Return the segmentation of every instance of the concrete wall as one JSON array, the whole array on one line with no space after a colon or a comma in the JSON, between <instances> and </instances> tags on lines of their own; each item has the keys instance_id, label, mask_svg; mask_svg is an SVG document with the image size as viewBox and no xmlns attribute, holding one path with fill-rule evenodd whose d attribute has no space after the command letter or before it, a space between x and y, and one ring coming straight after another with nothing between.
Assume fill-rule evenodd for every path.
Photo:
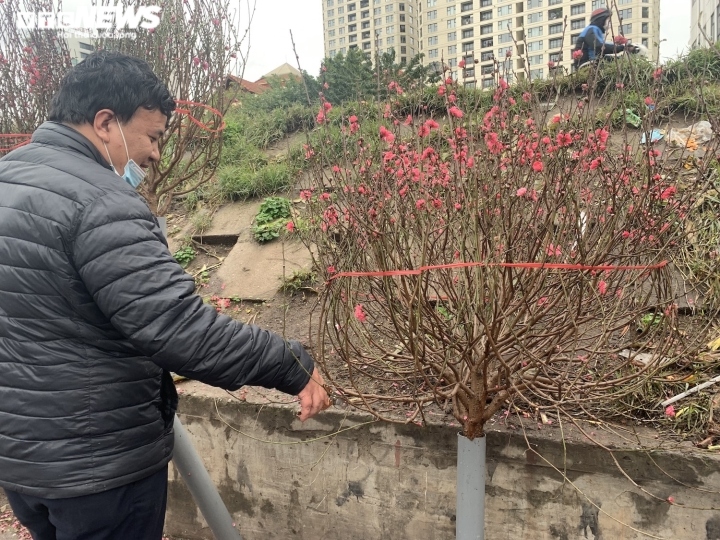
<instances>
[{"instance_id":1,"label":"concrete wall","mask_svg":"<svg viewBox=\"0 0 720 540\"><path fill-rule=\"evenodd\" d=\"M215 398L204 395L185 396L181 400L180 416L238 525L244 539L413 540L455 539L456 428L438 426L427 428L375 423L327 437L336 431L368 420L335 411L301 425L290 408L216 399L223 419L245 434L238 433L217 418ZM620 474L608 451L582 441L580 433L564 425L565 448L560 440L558 427L538 429L528 431L530 450L520 429L496 429L488 434L488 455L486 537L490 540L614 540L656 538L671 540L720 540L720 461L716 456L695 454L689 445L673 452L656 452L651 457L633 446L632 439L605 441L619 448L615 455L631 477L650 492L662 498L673 497L675 505L650 499ZM212 537L176 470L171 469L166 533L176 538L203 539ZM540 455L561 469L566 452L566 480L542 460ZM648 444L659 444L651 433Z\"/></svg>"}]
</instances>

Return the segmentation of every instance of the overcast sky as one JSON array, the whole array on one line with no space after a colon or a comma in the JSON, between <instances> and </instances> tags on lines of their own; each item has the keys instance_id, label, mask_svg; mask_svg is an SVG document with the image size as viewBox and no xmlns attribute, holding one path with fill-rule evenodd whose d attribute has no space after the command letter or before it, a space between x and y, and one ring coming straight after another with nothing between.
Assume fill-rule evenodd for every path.
<instances>
[{"instance_id":1,"label":"overcast sky","mask_svg":"<svg viewBox=\"0 0 720 540\"><path fill-rule=\"evenodd\" d=\"M257 0L256 11L251 30L251 48L249 60L244 75L246 79L253 81L282 64L287 62L296 67L296 61L293 53L289 31L293 32L302 68L317 76L323 55L322 0ZM661 20L660 39L668 40L661 43L661 57L665 59L674 57L689 47L691 0L661 0ZM69 10L91 5L91 0L64 0L63 10ZM151 5L153 0L142 0L143 5Z\"/></svg>"}]
</instances>

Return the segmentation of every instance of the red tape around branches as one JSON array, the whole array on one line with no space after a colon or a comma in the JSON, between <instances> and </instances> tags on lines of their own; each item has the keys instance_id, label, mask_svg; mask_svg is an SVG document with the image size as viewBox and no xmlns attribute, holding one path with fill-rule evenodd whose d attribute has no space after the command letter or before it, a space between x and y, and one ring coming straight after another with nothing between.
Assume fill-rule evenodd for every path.
<instances>
[{"instance_id":1,"label":"red tape around branches","mask_svg":"<svg viewBox=\"0 0 720 540\"><path fill-rule=\"evenodd\" d=\"M188 119L204 130L211 133L218 133L225 129L226 125L221 112L214 108L202 103L195 102L184 100L175 100L177 105L184 105L204 108L217 116L221 121L220 127L214 129L196 119L191 113L190 109L178 108L175 109L175 113L187 115Z\"/></svg>"},{"instance_id":2,"label":"red tape around branches","mask_svg":"<svg viewBox=\"0 0 720 540\"><path fill-rule=\"evenodd\" d=\"M0 155L7 153L29 143L33 134L0 134Z\"/></svg>"},{"instance_id":3,"label":"red tape around branches","mask_svg":"<svg viewBox=\"0 0 720 540\"><path fill-rule=\"evenodd\" d=\"M656 270L667 266L668 261L663 261L654 265L637 265L633 266L611 265L590 265L559 263L502 263L468 262L454 263L419 267L418 269L362 272L340 272L330 277L328 281L343 277L384 277L418 275L431 270L476 267L497 267L510 268L533 269L565 270L572 271L601 271Z\"/></svg>"}]
</instances>

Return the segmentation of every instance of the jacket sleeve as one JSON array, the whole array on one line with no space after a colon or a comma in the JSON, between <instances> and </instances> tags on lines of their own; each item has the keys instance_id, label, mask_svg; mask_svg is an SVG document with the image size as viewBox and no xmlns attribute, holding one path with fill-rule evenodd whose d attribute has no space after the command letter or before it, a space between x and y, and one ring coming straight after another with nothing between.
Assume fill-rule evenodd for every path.
<instances>
[{"instance_id":1,"label":"jacket sleeve","mask_svg":"<svg viewBox=\"0 0 720 540\"><path fill-rule=\"evenodd\" d=\"M134 193L113 192L101 197L85 208L76 223L70 247L74 265L95 303L116 329L141 353L163 368L214 386L234 390L244 385L263 386L296 395L305 387L313 370L313 360L297 341L287 342L279 336L252 325L245 325L219 313L194 293L195 283L170 254L158 225L144 201Z\"/></svg>"},{"instance_id":2,"label":"jacket sleeve","mask_svg":"<svg viewBox=\"0 0 720 540\"><path fill-rule=\"evenodd\" d=\"M588 31L585 38L588 47L593 50L594 50L597 57L603 56L609 54L615 54L625 51L625 45L617 45L613 43L607 43L600 39L596 31Z\"/></svg>"}]
</instances>

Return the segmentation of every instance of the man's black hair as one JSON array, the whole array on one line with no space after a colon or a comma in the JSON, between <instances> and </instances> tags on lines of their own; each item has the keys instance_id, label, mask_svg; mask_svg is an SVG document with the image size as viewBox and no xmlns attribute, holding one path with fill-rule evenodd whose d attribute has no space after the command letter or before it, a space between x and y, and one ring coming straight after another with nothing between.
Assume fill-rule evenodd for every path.
<instances>
[{"instance_id":1,"label":"man's black hair","mask_svg":"<svg viewBox=\"0 0 720 540\"><path fill-rule=\"evenodd\" d=\"M79 125L87 123L92 124L98 111L105 109L111 109L123 123L128 122L140 106L148 110L160 110L169 119L176 105L166 86L155 74L146 61L118 52L102 50L92 53L68 72L62 80L58 93L54 96L48 120Z\"/></svg>"}]
</instances>

